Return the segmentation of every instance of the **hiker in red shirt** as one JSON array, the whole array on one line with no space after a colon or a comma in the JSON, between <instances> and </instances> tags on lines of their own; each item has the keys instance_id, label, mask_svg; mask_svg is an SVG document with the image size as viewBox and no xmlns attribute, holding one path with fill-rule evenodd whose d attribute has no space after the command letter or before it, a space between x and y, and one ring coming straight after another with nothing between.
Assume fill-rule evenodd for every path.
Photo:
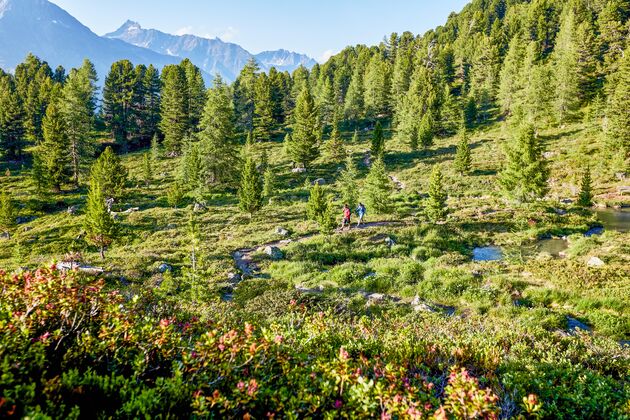
<instances>
[{"instance_id":1,"label":"hiker in red shirt","mask_svg":"<svg viewBox=\"0 0 630 420\"><path fill-rule=\"evenodd\" d=\"M343 221L341 226L341 230L342 229L347 226L350 227L351 221L351 212L350 208L348 204L344 204L343 215Z\"/></svg>"}]
</instances>

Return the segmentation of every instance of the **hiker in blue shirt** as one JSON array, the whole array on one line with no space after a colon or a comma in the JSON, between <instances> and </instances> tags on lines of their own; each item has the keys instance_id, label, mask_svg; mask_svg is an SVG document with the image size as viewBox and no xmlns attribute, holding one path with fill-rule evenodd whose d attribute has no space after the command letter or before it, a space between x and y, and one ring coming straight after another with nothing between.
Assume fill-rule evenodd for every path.
<instances>
[{"instance_id":1,"label":"hiker in blue shirt","mask_svg":"<svg viewBox=\"0 0 630 420\"><path fill-rule=\"evenodd\" d=\"M363 203L359 203L358 208L357 206L356 212L358 217L358 221L357 226L358 228L360 226L366 213L366 208Z\"/></svg>"}]
</instances>

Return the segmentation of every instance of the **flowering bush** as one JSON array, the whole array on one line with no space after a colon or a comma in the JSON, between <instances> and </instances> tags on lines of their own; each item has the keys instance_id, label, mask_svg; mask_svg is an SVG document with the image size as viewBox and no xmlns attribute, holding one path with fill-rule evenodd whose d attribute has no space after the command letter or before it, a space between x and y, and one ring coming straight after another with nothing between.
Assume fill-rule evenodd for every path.
<instances>
[{"instance_id":1,"label":"flowering bush","mask_svg":"<svg viewBox=\"0 0 630 420\"><path fill-rule=\"evenodd\" d=\"M449 341L437 322L432 329L400 319L352 318L333 312L308 309L309 302L285 301L285 314L265 322L247 323L239 313L225 314L225 306L217 307L213 322L170 309L168 304L148 293L126 300L116 292L108 292L104 283L84 280L76 273L62 273L53 268L15 275L0 272L0 364L0 416L30 417L42 414L56 418L83 416L100 417L147 417L160 416L249 418L297 417L466 418L498 418L499 408L502 385L497 375L501 369L502 351L518 343L504 340L502 350L482 335L467 334L448 323L449 332L461 336L457 344ZM520 407L529 416L547 414L544 404L531 395ZM610 411L625 404L624 393L608 398ZM483 374L483 388L471 372ZM518 383L512 389L528 384Z\"/></svg>"}]
</instances>

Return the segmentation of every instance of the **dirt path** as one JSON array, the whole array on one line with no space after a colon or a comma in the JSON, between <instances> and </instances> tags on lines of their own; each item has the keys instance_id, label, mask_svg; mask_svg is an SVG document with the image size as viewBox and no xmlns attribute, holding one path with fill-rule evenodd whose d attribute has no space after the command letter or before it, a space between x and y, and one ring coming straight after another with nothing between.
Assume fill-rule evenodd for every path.
<instances>
[{"instance_id":1,"label":"dirt path","mask_svg":"<svg viewBox=\"0 0 630 420\"><path fill-rule=\"evenodd\" d=\"M257 275L259 268L253 261L252 257L255 252L262 252L268 247L282 248L292 243L301 242L305 241L317 235L309 234L293 239L278 240L249 248L244 248L236 251L232 254L236 267L241 271L242 276L253 277ZM404 226L406 223L402 221L381 221L365 223L358 227L354 225L349 229L336 229L335 234L347 234L352 232L370 229L387 226Z\"/></svg>"}]
</instances>

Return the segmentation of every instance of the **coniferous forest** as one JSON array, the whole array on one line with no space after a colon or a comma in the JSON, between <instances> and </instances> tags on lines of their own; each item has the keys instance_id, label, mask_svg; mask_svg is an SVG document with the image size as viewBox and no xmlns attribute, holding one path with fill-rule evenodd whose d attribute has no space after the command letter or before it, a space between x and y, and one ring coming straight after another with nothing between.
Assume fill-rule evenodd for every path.
<instances>
[{"instance_id":1,"label":"coniferous forest","mask_svg":"<svg viewBox=\"0 0 630 420\"><path fill-rule=\"evenodd\" d=\"M201 70L188 60L161 68L117 61L101 81L88 56L81 67L68 70L30 54L15 70L0 72L0 417L61 418L121 417L232 418L491 418L630 418L630 204L630 3L626 0L474 0L439 27L424 34L392 33L378 45L349 46L322 64L292 72L262 71L252 58L231 84L217 75L207 86ZM351 226L341 227L345 203L351 208ZM367 210L360 226L356 210L362 202Z\"/></svg>"}]
</instances>

